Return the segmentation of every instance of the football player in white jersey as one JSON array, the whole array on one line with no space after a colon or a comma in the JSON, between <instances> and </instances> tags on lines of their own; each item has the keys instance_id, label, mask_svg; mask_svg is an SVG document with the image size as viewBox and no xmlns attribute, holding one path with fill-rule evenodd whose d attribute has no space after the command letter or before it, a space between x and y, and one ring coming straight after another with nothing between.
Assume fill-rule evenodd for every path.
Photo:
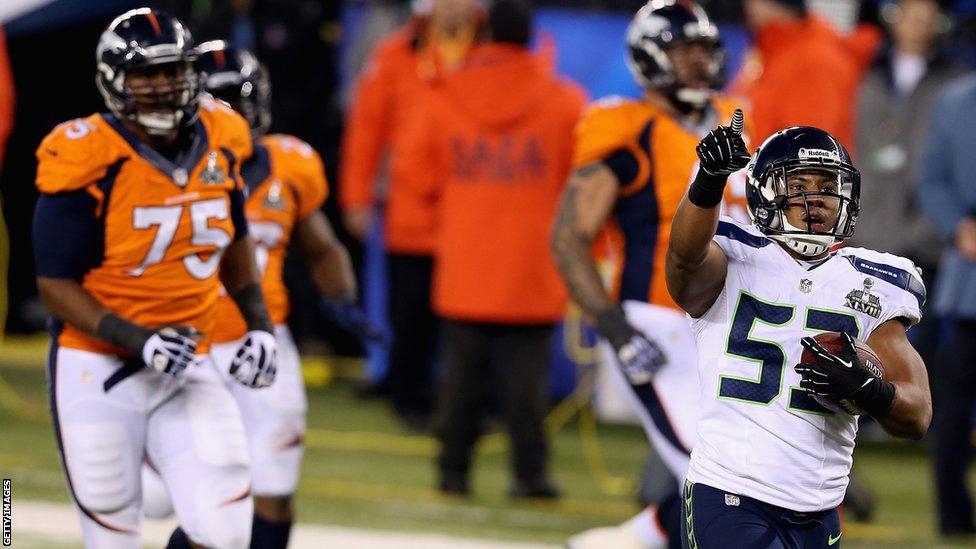
<instances>
[{"instance_id":1,"label":"football player in white jersey","mask_svg":"<svg viewBox=\"0 0 976 549\"><path fill-rule=\"evenodd\" d=\"M733 125L719 127L699 143L700 170L674 217L665 273L672 297L691 316L698 346L702 409L698 421L698 445L693 449L683 500L685 548L788 547L836 547L841 534L837 510L849 482L858 417L820 404L845 401L854 412L870 414L893 436L918 440L926 433L931 417L931 401L925 365L906 337L906 330L919 320L926 291L911 260L862 248L835 248L833 244L852 236L859 206L860 176L845 148L827 132L811 127L791 127L766 139L751 159ZM751 227L720 217L718 208L728 175L748 164L747 195ZM867 342L884 364L884 379L875 378L852 350L853 338ZM845 349L833 355L811 338L822 332L841 332ZM801 365L804 347L817 359Z\"/></svg>"}]
</instances>

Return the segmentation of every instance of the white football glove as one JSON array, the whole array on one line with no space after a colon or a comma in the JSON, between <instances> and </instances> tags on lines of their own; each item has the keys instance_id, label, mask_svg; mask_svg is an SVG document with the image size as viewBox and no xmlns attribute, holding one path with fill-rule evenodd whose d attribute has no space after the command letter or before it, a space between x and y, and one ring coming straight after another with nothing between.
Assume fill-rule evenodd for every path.
<instances>
[{"instance_id":1,"label":"white football glove","mask_svg":"<svg viewBox=\"0 0 976 549\"><path fill-rule=\"evenodd\" d=\"M146 340L142 350L142 358L145 364L161 373L175 376L179 374L193 361L197 345L193 338L194 332L189 329L179 329L172 327L164 327L156 332Z\"/></svg>"},{"instance_id":2,"label":"white football glove","mask_svg":"<svg viewBox=\"0 0 976 549\"><path fill-rule=\"evenodd\" d=\"M237 381L246 386L254 388L268 387L274 381L276 374L276 340L273 334L260 330L252 330L247 333L243 342L231 364L229 372Z\"/></svg>"}]
</instances>

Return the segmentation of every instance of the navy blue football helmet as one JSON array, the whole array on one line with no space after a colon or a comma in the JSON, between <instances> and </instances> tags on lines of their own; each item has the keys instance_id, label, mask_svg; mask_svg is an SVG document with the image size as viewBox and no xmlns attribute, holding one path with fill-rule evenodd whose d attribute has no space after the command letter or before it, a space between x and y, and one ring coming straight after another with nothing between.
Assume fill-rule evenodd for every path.
<instances>
[{"instance_id":1,"label":"navy blue football helmet","mask_svg":"<svg viewBox=\"0 0 976 549\"><path fill-rule=\"evenodd\" d=\"M109 110L118 117L137 123L151 135L167 135L196 120L200 91L199 78L194 66L197 54L189 31L179 20L162 11L146 8L137 8L124 13L113 20L101 35L96 51L97 74L96 84ZM130 82L132 75L145 76L137 83Z\"/></svg>"},{"instance_id":2,"label":"navy blue football helmet","mask_svg":"<svg viewBox=\"0 0 976 549\"><path fill-rule=\"evenodd\" d=\"M714 92L720 89L725 84L726 58L718 28L708 17L704 9L691 0L651 0L637 12L628 28L626 38L628 47L627 64L637 82L645 89L659 91L670 97L680 107L702 108ZM693 88L680 81L668 52L674 46L686 43L702 43L710 47L711 57L708 69L709 88L705 89Z\"/></svg>"},{"instance_id":3,"label":"navy blue football helmet","mask_svg":"<svg viewBox=\"0 0 976 549\"><path fill-rule=\"evenodd\" d=\"M225 101L248 120L254 138L267 133L271 124L271 89L267 73L252 53L247 50L233 47L223 40L215 40L202 43L197 48L199 56L196 65L198 70L203 76L204 89L218 99Z\"/></svg>"},{"instance_id":4,"label":"navy blue football helmet","mask_svg":"<svg viewBox=\"0 0 976 549\"><path fill-rule=\"evenodd\" d=\"M783 242L803 256L814 256L825 252L834 242L852 237L859 210L860 186L860 173L855 167L848 151L838 140L825 131L813 127L799 126L781 130L770 137L760 146L747 167L746 195L749 213L755 225L769 237ZM789 175L803 171L814 171L828 176L836 186L836 192L821 189L815 192L794 192L786 186ZM818 201L836 206L837 220L816 219L816 214L811 216L811 204ZM785 214L788 207L802 205L806 210L804 226L792 226ZM815 225L819 225L826 230L813 230Z\"/></svg>"}]
</instances>

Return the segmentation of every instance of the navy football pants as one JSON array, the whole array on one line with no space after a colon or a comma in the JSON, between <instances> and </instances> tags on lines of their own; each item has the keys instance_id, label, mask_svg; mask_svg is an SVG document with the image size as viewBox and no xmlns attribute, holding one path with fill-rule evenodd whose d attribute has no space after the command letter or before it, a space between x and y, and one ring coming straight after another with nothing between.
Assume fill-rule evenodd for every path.
<instances>
[{"instance_id":1,"label":"navy football pants","mask_svg":"<svg viewBox=\"0 0 976 549\"><path fill-rule=\"evenodd\" d=\"M686 482L682 506L682 522L684 529L682 543L683 549L779 549L822 548L836 549L841 546L839 517L836 509L810 513L801 513L764 503L748 497L725 492L707 485Z\"/></svg>"}]
</instances>

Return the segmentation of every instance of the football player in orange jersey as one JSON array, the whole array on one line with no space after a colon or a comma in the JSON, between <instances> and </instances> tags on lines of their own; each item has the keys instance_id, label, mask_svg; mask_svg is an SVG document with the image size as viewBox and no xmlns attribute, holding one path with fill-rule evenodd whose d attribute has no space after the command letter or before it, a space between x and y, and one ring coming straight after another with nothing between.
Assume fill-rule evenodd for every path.
<instances>
[{"instance_id":1,"label":"football player in orange jersey","mask_svg":"<svg viewBox=\"0 0 976 549\"><path fill-rule=\"evenodd\" d=\"M612 365L610 377L640 417L654 448L675 478L675 487L668 487L669 496L619 527L589 531L570 539L569 547L648 547L681 546L679 483L685 478L691 450L696 441L698 386L694 340L688 321L669 296L665 283L664 265L671 220L697 169L696 143L718 123L729 119L737 105L717 94L724 78L724 55L718 30L701 7L688 0L653 0L638 11L627 31L628 66L645 92L641 101L610 97L597 102L583 116L577 128L576 170L567 183L554 227L552 246L558 267L574 299L601 334L604 363ZM590 248L607 225L614 261L617 267L610 292L605 288Z\"/></svg>"},{"instance_id":2,"label":"football player in orange jersey","mask_svg":"<svg viewBox=\"0 0 976 549\"><path fill-rule=\"evenodd\" d=\"M240 412L208 353L216 321L216 305L222 284L244 317L248 332L227 369L236 380L249 387L267 387L275 378L276 341L260 288L260 279L246 222L239 162L253 153L247 122L229 107L201 95L192 38L180 21L162 12L141 7L118 16L102 34L96 52L98 72L96 82L109 111L64 123L51 132L38 147L37 186L41 193L36 209L33 230L38 289L54 319L49 371L54 426L69 487L79 510L86 548L141 548L140 466L145 458L155 465L171 495L181 527L174 532L168 547L248 547L252 511L248 454Z\"/></svg>"},{"instance_id":3,"label":"football player in orange jersey","mask_svg":"<svg viewBox=\"0 0 976 549\"><path fill-rule=\"evenodd\" d=\"M356 305L357 283L346 248L337 239L327 218L321 210L329 189L320 157L309 144L293 136L276 134L266 135L270 125L270 87L267 74L253 54L218 40L199 44L197 68L205 74L204 89L232 106L249 121L255 154L242 165L242 177L249 194L245 207L249 229L257 248L257 262L263 277L262 286L278 344L277 378L275 384L265 391L251 391L228 384L242 412L252 465L252 492L255 502L251 547L255 549L286 548L292 522L292 498L297 486L302 455L307 405L299 356L286 322L289 311L288 293L283 280L284 259L291 239L296 240L309 263L312 277L323 298L322 309L340 325L366 338L377 339L382 337ZM231 299L225 296L218 301L220 323L214 334L213 357L218 366L230 363L247 330ZM144 470L144 499L148 515L169 515L169 503L157 477L147 466Z\"/></svg>"}]
</instances>

